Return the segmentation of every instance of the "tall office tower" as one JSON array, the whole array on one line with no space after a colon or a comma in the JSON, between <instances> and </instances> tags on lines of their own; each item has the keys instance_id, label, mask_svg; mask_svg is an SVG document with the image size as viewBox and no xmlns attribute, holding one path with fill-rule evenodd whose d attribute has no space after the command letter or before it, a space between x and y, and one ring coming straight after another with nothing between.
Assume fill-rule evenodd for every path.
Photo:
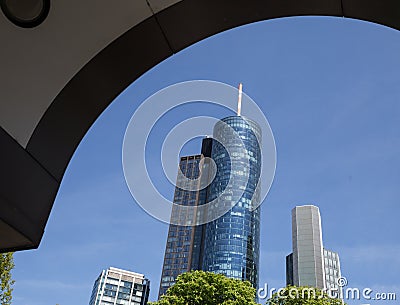
<instances>
[{"instance_id":1,"label":"tall office tower","mask_svg":"<svg viewBox=\"0 0 400 305\"><path fill-rule=\"evenodd\" d=\"M173 207L171 218L179 217L187 223L192 218L204 217L215 220L203 225L193 226L179 226L170 224L160 285L159 296L163 295L169 287L173 285L178 275L191 270L201 270L224 274L229 277L250 281L254 287L258 286L260 223L260 189L258 183L261 172L261 129L257 123L247 118L240 116L241 106L241 86L239 92L238 115L225 118L215 124L212 138L203 139L201 155L182 157L179 166L186 177L192 179L197 179L199 174L199 166L202 165L200 184L209 186L198 191L183 190L181 176L179 172L174 197L174 203L182 206L191 205L198 206L209 203L207 210L204 215L192 215L188 216L180 210L178 205ZM214 161L215 168L210 165L209 157Z\"/></svg>"},{"instance_id":2,"label":"tall office tower","mask_svg":"<svg viewBox=\"0 0 400 305\"><path fill-rule=\"evenodd\" d=\"M182 157L180 159L175 191L174 196L174 204L171 215L171 219L179 218L181 223L185 223L189 226L184 226L170 224L168 234L160 285L159 292L159 296L164 295L167 289L174 284L178 275L191 270L200 270L202 261L203 225L195 226L197 215L193 215L184 212L178 207L183 206L197 206L202 204L206 201L207 189L201 188L201 184L208 172L206 167L209 163L205 162L205 157L210 157L211 152L212 138L204 138L202 144L202 154ZM202 167L202 171L200 172L200 167ZM203 177L199 177L201 173ZM194 226L190 226L191 222Z\"/></svg>"},{"instance_id":3,"label":"tall office tower","mask_svg":"<svg viewBox=\"0 0 400 305\"><path fill-rule=\"evenodd\" d=\"M339 257L337 253L327 250L323 248L321 221L320 213L318 207L311 205L305 205L303 206L296 206L292 211L292 240L293 252L286 257L286 277L287 285L304 286L310 286L322 289L335 288L339 291L338 280L341 276Z\"/></svg>"},{"instance_id":4,"label":"tall office tower","mask_svg":"<svg viewBox=\"0 0 400 305\"><path fill-rule=\"evenodd\" d=\"M203 270L223 274L232 278L250 281L254 287L258 286L260 224L260 189L258 183L261 171L261 149L260 144L261 130L258 124L252 120L237 115L225 118L215 124L213 134L214 138L211 155L217 166L217 170L215 178L209 187L208 201L217 200L217 207L232 207L224 215L205 225L205 233L203 263Z\"/></svg>"},{"instance_id":5,"label":"tall office tower","mask_svg":"<svg viewBox=\"0 0 400 305\"><path fill-rule=\"evenodd\" d=\"M318 207L310 205L303 206L297 206L292 211L292 231L293 261L292 265L293 273L293 283L297 286L311 286L320 288L324 288L323 257L323 252L322 237L320 213Z\"/></svg>"},{"instance_id":6,"label":"tall office tower","mask_svg":"<svg viewBox=\"0 0 400 305\"><path fill-rule=\"evenodd\" d=\"M90 300L89 305L147 305L150 289L150 281L144 277L144 275L138 273L111 267L108 269L103 271L96 280L94 284Z\"/></svg>"}]
</instances>

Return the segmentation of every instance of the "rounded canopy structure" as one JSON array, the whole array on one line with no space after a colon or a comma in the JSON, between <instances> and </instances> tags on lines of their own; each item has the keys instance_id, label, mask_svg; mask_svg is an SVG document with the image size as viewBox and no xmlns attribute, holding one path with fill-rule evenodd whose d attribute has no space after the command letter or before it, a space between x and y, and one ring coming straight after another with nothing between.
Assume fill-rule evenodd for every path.
<instances>
[{"instance_id":1,"label":"rounded canopy structure","mask_svg":"<svg viewBox=\"0 0 400 305\"><path fill-rule=\"evenodd\" d=\"M61 180L71 157L84 135L97 118L119 93L145 72L171 55L200 40L222 31L253 22L282 17L312 15L336 16L365 20L400 29L400 2L396 0L223 0L128 0L46 1L46 12L36 15L23 11L24 6L15 6L11 0L0 0L2 11L0 15L1 63L0 76L1 82L0 99L0 143L1 147L0 166L0 250L4 251L28 249L38 247ZM20 25L14 19L32 15L32 22ZM13 11L19 13L13 18Z\"/></svg>"}]
</instances>

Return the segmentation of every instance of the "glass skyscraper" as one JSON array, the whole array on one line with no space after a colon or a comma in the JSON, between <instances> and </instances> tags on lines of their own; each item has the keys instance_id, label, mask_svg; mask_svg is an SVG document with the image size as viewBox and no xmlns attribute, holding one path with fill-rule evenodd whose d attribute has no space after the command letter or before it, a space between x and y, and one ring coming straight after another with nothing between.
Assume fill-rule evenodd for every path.
<instances>
[{"instance_id":1,"label":"glass skyscraper","mask_svg":"<svg viewBox=\"0 0 400 305\"><path fill-rule=\"evenodd\" d=\"M261 129L255 121L239 116L226 117L215 124L212 138L203 139L201 155L182 157L180 161L180 168L187 178L197 179L200 172L198 166L203 166L201 174L207 182L211 170L204 168L210 165L200 161L205 157L210 157L215 163L215 176L212 182L204 189L197 191L182 190L178 173L177 184L174 197L174 203L181 205L202 205L207 203L214 202L207 210L208 215L214 220L203 225L184 226L170 225L167 242L160 286L159 296L165 294L166 290L175 283L176 277L181 273L192 270L201 270L224 274L229 277L250 281L254 287L258 286L260 228L260 187L258 183L261 171L261 149L260 145ZM173 207L171 217L186 217L177 208ZM213 219L211 215L218 215L222 207L226 212Z\"/></svg>"},{"instance_id":2,"label":"glass skyscraper","mask_svg":"<svg viewBox=\"0 0 400 305\"><path fill-rule=\"evenodd\" d=\"M96 280L94 284L90 300L89 305L147 305L150 289L150 282L142 274L111 267L108 269L103 271Z\"/></svg>"},{"instance_id":3,"label":"glass skyscraper","mask_svg":"<svg viewBox=\"0 0 400 305\"><path fill-rule=\"evenodd\" d=\"M172 210L171 219L178 218L183 222L188 224L193 223L193 225L183 226L170 224L168 234L165 252L159 291L159 297L164 294L168 288L174 284L178 275L191 270L200 270L202 265L203 237L203 225L196 226L196 215L187 214L180 209L179 206L196 206L205 203L207 195L207 189L203 189L197 191L192 189L199 189L200 166L203 166L202 174L205 175L206 171L204 157L210 157L212 142L212 138L204 138L202 144L202 155L185 156L180 158L179 169L183 175L178 174L174 196L174 203L177 204Z\"/></svg>"},{"instance_id":4,"label":"glass skyscraper","mask_svg":"<svg viewBox=\"0 0 400 305\"><path fill-rule=\"evenodd\" d=\"M232 205L231 209L221 217L205 225L205 233L203 263L203 270L223 274L229 277L250 281L254 287L258 287L260 228L260 195L258 182L261 170L261 150L260 146L261 132L259 125L252 120L238 116L231 116L223 119L215 125L213 133L214 138L211 155L217 166L217 173L214 180L209 186L208 201L218 199L218 206Z\"/></svg>"}]
</instances>

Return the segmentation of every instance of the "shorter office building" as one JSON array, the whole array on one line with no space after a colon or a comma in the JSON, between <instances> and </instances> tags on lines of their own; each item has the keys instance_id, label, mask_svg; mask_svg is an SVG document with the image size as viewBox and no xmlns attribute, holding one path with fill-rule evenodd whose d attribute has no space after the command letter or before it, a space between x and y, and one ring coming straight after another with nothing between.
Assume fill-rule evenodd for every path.
<instances>
[{"instance_id":1,"label":"shorter office building","mask_svg":"<svg viewBox=\"0 0 400 305\"><path fill-rule=\"evenodd\" d=\"M327 290L336 291L342 296L342 289L338 284L341 274L339 256L336 252L328 250L323 247L321 219L319 208L312 205L306 205L304 206L296 206L292 211L292 238L293 252L286 257L286 279L287 285L302 286L309 286Z\"/></svg>"},{"instance_id":2,"label":"shorter office building","mask_svg":"<svg viewBox=\"0 0 400 305\"><path fill-rule=\"evenodd\" d=\"M338 289L341 295L342 295L342 289L338 283L339 279L341 279L341 277L340 262L338 253L328 250L324 248L324 259L325 285L326 289Z\"/></svg>"},{"instance_id":3,"label":"shorter office building","mask_svg":"<svg viewBox=\"0 0 400 305\"><path fill-rule=\"evenodd\" d=\"M150 281L142 274L111 267L108 269L103 271L96 280L94 284L90 300L89 305L147 305L150 289Z\"/></svg>"}]
</instances>

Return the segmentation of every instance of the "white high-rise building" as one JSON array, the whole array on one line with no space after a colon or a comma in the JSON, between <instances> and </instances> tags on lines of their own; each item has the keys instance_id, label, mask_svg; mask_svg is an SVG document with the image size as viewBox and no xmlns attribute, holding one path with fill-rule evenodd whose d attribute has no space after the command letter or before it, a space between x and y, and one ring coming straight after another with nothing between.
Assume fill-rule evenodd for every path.
<instances>
[{"instance_id":1,"label":"white high-rise building","mask_svg":"<svg viewBox=\"0 0 400 305\"><path fill-rule=\"evenodd\" d=\"M116 268L111 267L108 269L103 271L96 280L94 284L90 300L89 305L146 305L148 300L150 289L150 284L149 280L145 278L143 274L138 273Z\"/></svg>"},{"instance_id":2,"label":"white high-rise building","mask_svg":"<svg viewBox=\"0 0 400 305\"><path fill-rule=\"evenodd\" d=\"M292 211L292 240L293 252L286 257L286 271L287 285L316 287L322 289L337 289L341 296L341 289L338 284L341 274L339 257L337 253L328 250L323 247L321 222L321 218L319 208L313 205L305 205L303 206L296 206Z\"/></svg>"}]
</instances>

